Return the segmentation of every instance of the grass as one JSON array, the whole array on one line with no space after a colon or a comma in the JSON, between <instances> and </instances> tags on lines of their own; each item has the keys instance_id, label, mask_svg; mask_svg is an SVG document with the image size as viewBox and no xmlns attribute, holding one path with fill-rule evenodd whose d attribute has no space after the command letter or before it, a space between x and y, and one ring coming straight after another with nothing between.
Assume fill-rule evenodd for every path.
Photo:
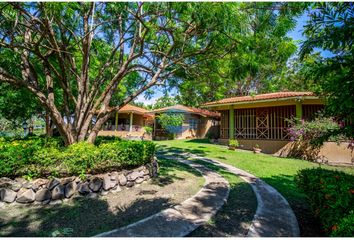
<instances>
[{"instance_id":1,"label":"grass","mask_svg":"<svg viewBox=\"0 0 354 240\"><path fill-rule=\"evenodd\" d=\"M295 185L294 178L299 170L307 168L314 168L319 166L319 164L297 159L275 157L270 155L262 154L254 154L253 152L236 150L237 151L231 151L226 148L227 147L208 143L208 140L174 140L170 141L160 141L156 142L160 147L160 149L164 148L170 151L184 151L216 159L222 162L235 166L255 175L274 187L287 199L294 211L298 219L302 236L315 236L322 235L317 219L314 219L305 196ZM328 169L344 171L350 174L354 174L354 168L325 166L321 164L321 167Z\"/></svg>"},{"instance_id":2,"label":"grass","mask_svg":"<svg viewBox=\"0 0 354 240\"><path fill-rule=\"evenodd\" d=\"M164 159L159 159L159 176L136 187L113 194L109 194L96 199L80 198L76 199L72 199L60 205L47 205L43 207L18 205L10 205L0 208L0 237L10 236L43 237L59 236L64 237L83 237L96 235L96 234L118 228L152 215L162 210L179 203L192 196L199 191L204 183L204 179L199 172L186 165L173 161L168 161Z\"/></svg>"},{"instance_id":3,"label":"grass","mask_svg":"<svg viewBox=\"0 0 354 240\"><path fill-rule=\"evenodd\" d=\"M206 224L199 227L188 236L190 237L243 237L247 234L255 213L257 206L256 196L254 194L250 185L244 182L241 178L222 169L212 164L206 163L202 161L197 161L198 163L206 165L207 167L216 171L222 175L223 177L227 179L230 185L230 190L228 200L212 219Z\"/></svg>"}]
</instances>

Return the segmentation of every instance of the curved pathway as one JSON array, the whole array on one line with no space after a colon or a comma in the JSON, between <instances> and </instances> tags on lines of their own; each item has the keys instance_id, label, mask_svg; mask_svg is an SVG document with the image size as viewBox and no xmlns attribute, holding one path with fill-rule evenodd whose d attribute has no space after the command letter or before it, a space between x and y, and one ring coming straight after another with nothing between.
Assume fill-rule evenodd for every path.
<instances>
[{"instance_id":1,"label":"curved pathway","mask_svg":"<svg viewBox=\"0 0 354 240\"><path fill-rule=\"evenodd\" d=\"M207 162L213 164L230 172L238 176L251 185L256 196L258 205L256 212L247 236L250 237L300 237L300 232L297 220L295 215L286 199L275 189L257 177L245 171L230 165L214 160L187 153L182 153L182 155Z\"/></svg>"},{"instance_id":2,"label":"curved pathway","mask_svg":"<svg viewBox=\"0 0 354 240\"><path fill-rule=\"evenodd\" d=\"M300 233L296 217L285 198L271 186L253 175L247 172L227 164L214 160L187 153L174 153L174 155L163 155L164 158L176 160L180 161L196 169L201 172L206 180L205 185L197 194L178 205L122 228L97 235L97 237L115 237L119 236L134 237L182 237L187 235L194 230L200 225L208 221L224 203L227 199L229 192L229 185L227 181L218 174L208 168L205 167L192 161L182 160L189 157L207 162L224 169L238 176L251 185L256 196L258 204L256 212L247 236L250 237L299 237Z\"/></svg>"},{"instance_id":3,"label":"curved pathway","mask_svg":"<svg viewBox=\"0 0 354 240\"><path fill-rule=\"evenodd\" d=\"M96 235L96 237L182 237L187 235L202 224L207 222L224 204L228 197L229 193L229 184L224 178L212 170L192 161L178 159L179 161L188 165L201 172L206 181L204 185L200 191L192 197L177 205L171 208L169 208L158 213L122 228Z\"/></svg>"}]
</instances>

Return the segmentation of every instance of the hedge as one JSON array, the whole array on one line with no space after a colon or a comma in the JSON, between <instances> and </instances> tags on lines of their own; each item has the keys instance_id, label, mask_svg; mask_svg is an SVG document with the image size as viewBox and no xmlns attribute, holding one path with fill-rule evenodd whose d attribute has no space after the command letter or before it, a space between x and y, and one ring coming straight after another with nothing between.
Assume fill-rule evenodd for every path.
<instances>
[{"instance_id":1,"label":"hedge","mask_svg":"<svg viewBox=\"0 0 354 240\"><path fill-rule=\"evenodd\" d=\"M29 178L38 177L46 177L50 176L57 177L99 173L107 171L133 168L150 162L155 152L155 143L148 141L132 141L122 140L115 138L99 138L95 145L84 142L73 144L68 147L64 147L61 139L52 138L48 139L36 137L25 139L8 139L0 138L0 177L25 177Z\"/></svg>"},{"instance_id":2,"label":"hedge","mask_svg":"<svg viewBox=\"0 0 354 240\"><path fill-rule=\"evenodd\" d=\"M324 230L329 236L346 237L350 237L354 236L354 176L342 172L318 168L316 169L306 169L299 171L296 177L297 186L305 193L308 198L309 202L316 217L318 217Z\"/></svg>"}]
</instances>

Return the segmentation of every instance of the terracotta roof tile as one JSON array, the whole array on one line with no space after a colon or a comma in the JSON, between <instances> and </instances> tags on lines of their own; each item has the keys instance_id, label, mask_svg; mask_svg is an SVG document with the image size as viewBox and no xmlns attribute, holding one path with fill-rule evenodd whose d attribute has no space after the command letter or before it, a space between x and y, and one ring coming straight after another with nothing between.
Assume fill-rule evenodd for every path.
<instances>
[{"instance_id":1,"label":"terracotta roof tile","mask_svg":"<svg viewBox=\"0 0 354 240\"><path fill-rule=\"evenodd\" d=\"M203 109L196 108L184 106L182 105L173 105L175 106L166 107L158 109L156 109L153 111L151 111L151 113L168 112L166 111L175 110L180 110L180 111L192 113L204 116L211 117L216 117L216 118L220 117L220 113Z\"/></svg>"},{"instance_id":2,"label":"terracotta roof tile","mask_svg":"<svg viewBox=\"0 0 354 240\"><path fill-rule=\"evenodd\" d=\"M139 107L129 104L128 104L124 106L117 112L122 113L129 113L131 112L139 114L147 114L149 111L143 108Z\"/></svg>"},{"instance_id":3,"label":"terracotta roof tile","mask_svg":"<svg viewBox=\"0 0 354 240\"><path fill-rule=\"evenodd\" d=\"M263 100L273 99L277 99L293 97L314 96L316 95L312 92L274 92L276 93L258 94L260 95L249 96L245 96L226 98L218 101L208 102L203 104L202 106L216 105L221 104L236 103L247 102Z\"/></svg>"}]
</instances>

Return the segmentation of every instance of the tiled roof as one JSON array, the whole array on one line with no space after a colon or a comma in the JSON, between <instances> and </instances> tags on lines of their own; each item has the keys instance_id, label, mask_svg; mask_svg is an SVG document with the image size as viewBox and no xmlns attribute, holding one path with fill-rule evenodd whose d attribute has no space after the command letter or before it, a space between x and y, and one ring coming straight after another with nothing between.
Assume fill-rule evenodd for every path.
<instances>
[{"instance_id":1,"label":"tiled roof","mask_svg":"<svg viewBox=\"0 0 354 240\"><path fill-rule=\"evenodd\" d=\"M117 112L122 113L129 113L131 112L139 114L147 114L149 111L143 108L139 107L129 104L128 104L124 106Z\"/></svg>"},{"instance_id":2,"label":"tiled roof","mask_svg":"<svg viewBox=\"0 0 354 240\"><path fill-rule=\"evenodd\" d=\"M151 111L151 113L158 113L172 111L179 111L191 113L197 114L202 116L211 117L220 117L220 113L203 109L196 108L184 106L182 105L173 105L175 106L166 107L154 110L155 111Z\"/></svg>"},{"instance_id":3,"label":"tiled roof","mask_svg":"<svg viewBox=\"0 0 354 240\"><path fill-rule=\"evenodd\" d=\"M294 97L314 96L316 95L312 92L274 92L276 93L258 94L260 95L249 96L245 96L226 98L218 101L208 102L203 104L203 106L216 105L223 104L248 102L273 99L278 99Z\"/></svg>"}]
</instances>

